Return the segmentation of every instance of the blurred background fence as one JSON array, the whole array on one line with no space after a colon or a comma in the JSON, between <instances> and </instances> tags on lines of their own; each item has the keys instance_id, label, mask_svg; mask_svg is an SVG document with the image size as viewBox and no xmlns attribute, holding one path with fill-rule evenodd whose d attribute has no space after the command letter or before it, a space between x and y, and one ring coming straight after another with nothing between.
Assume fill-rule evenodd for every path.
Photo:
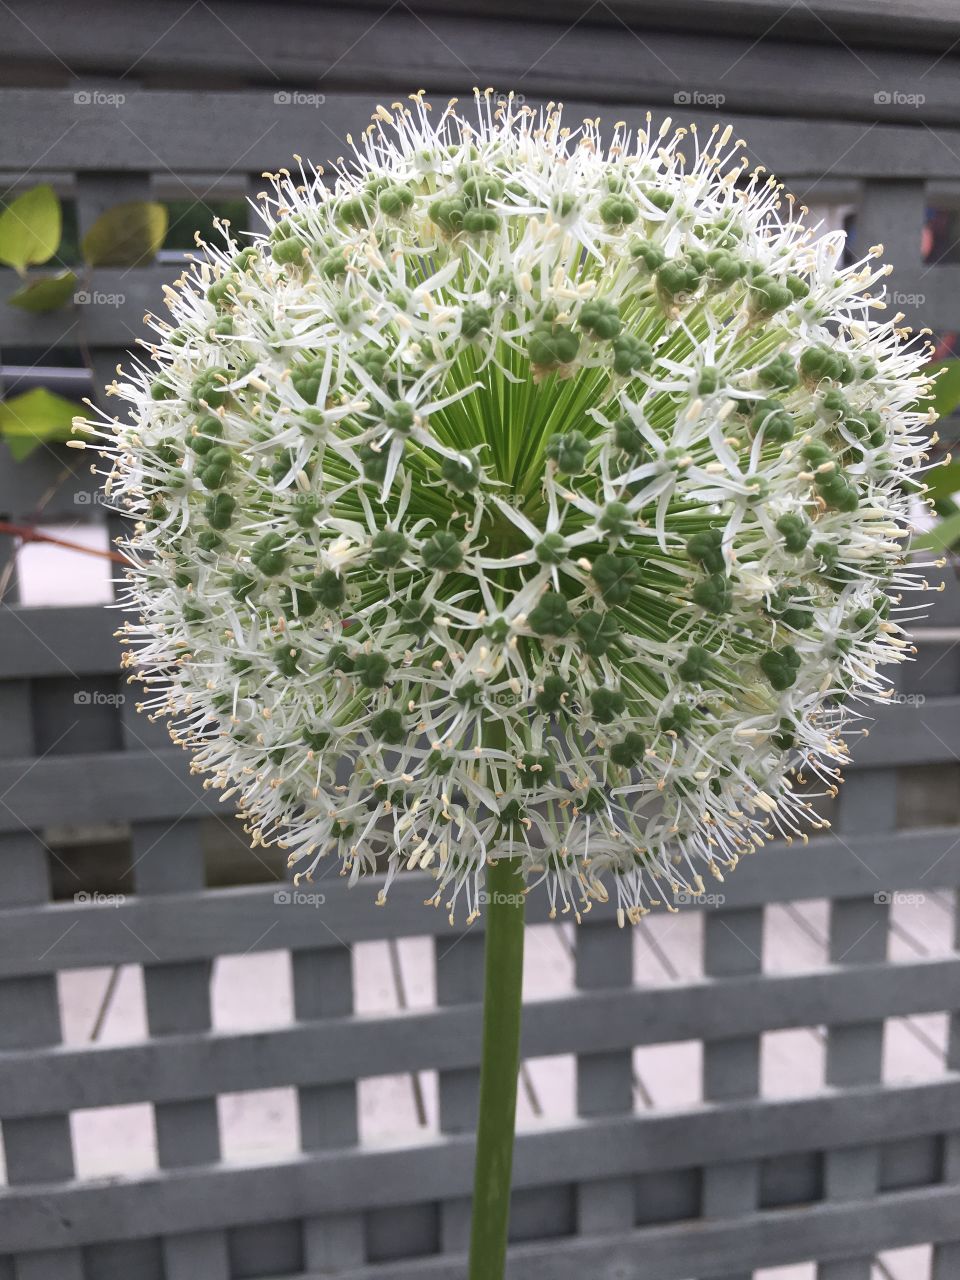
<instances>
[{"instance_id":1,"label":"blurred background fence","mask_svg":"<svg viewBox=\"0 0 960 1280\"><path fill-rule=\"evenodd\" d=\"M278 858L254 856L160 729L137 716L119 676L108 562L0 536L0 1115L6 1186L0 1189L0 1280L303 1280L451 1280L464 1274L479 1036L481 921L464 934L424 907L425 883L405 877L378 911L369 885L347 894L337 877L320 880L314 902L292 899ZM514 1280L956 1280L960 1275L960 984L954 901L960 877L960 595L951 569L896 696L860 747L827 835L745 861L716 902L649 919L632 933L598 908L579 930L531 915L522 1100L510 1273ZM67 215L59 265L71 267L79 240L106 206L148 198L168 204L171 230L155 263L94 271L68 309L34 316L4 305L20 282L0 273L0 374L6 399L41 386L75 399L108 382L200 227L217 211L245 225L244 199L296 151L319 161L340 154L377 102L423 87L440 99L478 84L566 103L572 118L730 120L760 161L832 224L848 227L856 254L881 241L894 265L892 305L933 328L940 352L951 353L960 319L960 124L957 113L960 18L948 3L830 0L816 9L761 0L534 4L351 5L15 0L0 5L0 173L6 200L42 181L55 186ZM84 457L51 444L16 463L0 444L0 519L35 523L104 550L112 529Z\"/></svg>"}]
</instances>

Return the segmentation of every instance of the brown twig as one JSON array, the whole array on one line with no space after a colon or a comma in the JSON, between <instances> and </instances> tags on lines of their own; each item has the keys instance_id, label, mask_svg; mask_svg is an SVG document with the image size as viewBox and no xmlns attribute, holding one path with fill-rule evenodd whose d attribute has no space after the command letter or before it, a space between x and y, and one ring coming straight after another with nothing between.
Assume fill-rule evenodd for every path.
<instances>
[{"instance_id":1,"label":"brown twig","mask_svg":"<svg viewBox=\"0 0 960 1280\"><path fill-rule=\"evenodd\" d=\"M31 525L23 525L0 520L0 533L19 538L24 542L39 542L55 545L65 549L109 559L114 562L127 565L132 562L121 553L113 550L102 550L86 546L45 533Z\"/></svg>"}]
</instances>

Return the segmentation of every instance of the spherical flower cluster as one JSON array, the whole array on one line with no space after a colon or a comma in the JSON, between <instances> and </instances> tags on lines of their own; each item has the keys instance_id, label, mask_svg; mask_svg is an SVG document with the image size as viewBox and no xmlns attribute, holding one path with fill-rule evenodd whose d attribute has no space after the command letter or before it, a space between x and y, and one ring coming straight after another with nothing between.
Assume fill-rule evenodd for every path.
<instances>
[{"instance_id":1,"label":"spherical flower cluster","mask_svg":"<svg viewBox=\"0 0 960 1280\"><path fill-rule=\"evenodd\" d=\"M880 310L878 251L843 269L841 235L815 236L777 183L743 160L729 130L616 130L604 149L596 121L568 130L554 106L539 113L485 93L472 123L451 104L434 119L422 95L380 111L330 185L320 171L280 172L261 204L266 230L240 245L229 228L167 295L174 325L160 324L150 359L111 388L129 404L131 420L85 425L113 460L107 491L132 519L128 664L152 691L145 708L171 720L174 739L195 750L195 768L236 799L256 842L279 844L308 878L331 855L349 876L422 868L435 878L434 904L478 910L487 858L520 858L529 888L545 881L553 904L579 913L614 893L622 922L722 874L772 832L788 839L819 819L795 778L799 766L833 792L856 702L890 692L880 668L910 651L890 608L914 579L903 550L929 415L916 411L924 352Z\"/></svg>"}]
</instances>

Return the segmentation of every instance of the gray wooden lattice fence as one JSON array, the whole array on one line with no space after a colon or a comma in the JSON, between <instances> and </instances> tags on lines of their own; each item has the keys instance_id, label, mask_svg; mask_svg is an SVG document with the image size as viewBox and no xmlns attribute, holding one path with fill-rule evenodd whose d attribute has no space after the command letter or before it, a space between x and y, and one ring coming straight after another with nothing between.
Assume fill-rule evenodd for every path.
<instances>
[{"instance_id":1,"label":"gray wooden lattice fence","mask_svg":"<svg viewBox=\"0 0 960 1280\"><path fill-rule=\"evenodd\" d=\"M455 947L443 916L423 909L424 883L402 879L385 910L329 881L324 915L277 906L272 887L205 888L201 827L211 801L162 732L107 695L120 691L114 614L95 608L12 608L0 610L0 1106L8 1186L0 1197L0 1280L228 1280L297 1274L359 1280L451 1280L463 1274L479 1032L479 925ZM960 1278L960 956L888 962L888 893L914 889L952 895L960 880L960 836L952 826L898 828L898 784L906 767L951 765L960 750L960 664L949 629L960 624L960 597L950 582L902 691L922 695L889 708L861 747L834 816L837 834L746 860L703 925L702 977L663 988L633 978L631 936L598 910L576 934L576 992L528 1006L524 1055L576 1054L578 1120L521 1135L516 1160L514 1280L746 1280L758 1268L811 1260L820 1280L868 1280L878 1251L932 1243L931 1280ZM22 186L48 177L75 202L81 230L105 205L151 193L173 198L246 194L295 151L323 160L366 121L374 101L422 86L440 95L485 83L567 100L571 112L640 121L645 107L710 124L712 94L760 159L809 202L855 204L859 245L884 242L908 310L939 330L960 322L960 265L923 266L920 239L925 207L960 195L957 57L942 54L960 35L960 21L947 5L915 5L910 22L877 0L835 0L819 11L752 0L556 7L548 19L533 3L502 4L482 17L461 4L337 9L295 5L37 2L2 9L0 170ZM21 387L82 344L103 384L175 267L97 272L94 288L123 302L34 319L0 305L0 351L7 365L38 364ZM63 1046L56 975L77 969L130 964L143 968L149 1035L131 1045ZM381 1017L355 1015L349 946L360 941L428 934L446 955L437 972L437 1007ZM292 953L293 1022L244 1033L212 1032L209 988L214 959L270 947ZM108 823L127 828L136 890L117 908L51 899L49 829ZM69 1113L139 1101L154 1106L158 1172L104 1181L75 1178ZM298 1090L301 1156L251 1167L221 1159L217 1095L283 1084ZM357 1081L375 1074L438 1070L441 1137L395 1149L358 1142ZM636 1046L702 1041L702 1104L685 1109L635 1114L631 1055ZM829 962L803 973L764 973L765 922L772 904L829 898ZM759 1067L763 1035L792 1026L826 1028L823 1087L786 1100L761 1096ZM944 1069L936 1078L891 1086L881 1077L885 1020L931 1012L952 1016ZM69 455L47 451L19 466L0 461L0 515L28 519ZM44 518L100 516L83 467L60 484ZM98 693L78 716L74 695Z\"/></svg>"}]
</instances>

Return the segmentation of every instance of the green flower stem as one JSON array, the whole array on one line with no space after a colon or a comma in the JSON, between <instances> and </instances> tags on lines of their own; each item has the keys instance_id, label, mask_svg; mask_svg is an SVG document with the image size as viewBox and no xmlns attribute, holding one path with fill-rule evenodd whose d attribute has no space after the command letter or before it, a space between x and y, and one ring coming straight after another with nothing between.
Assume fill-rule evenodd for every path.
<instances>
[{"instance_id":1,"label":"green flower stem","mask_svg":"<svg viewBox=\"0 0 960 1280\"><path fill-rule=\"evenodd\" d=\"M488 864L486 886L488 901L485 908L486 923L483 1043L469 1269L469 1280L502 1280L505 1270L519 1061L525 902L519 860L504 858Z\"/></svg>"}]
</instances>

